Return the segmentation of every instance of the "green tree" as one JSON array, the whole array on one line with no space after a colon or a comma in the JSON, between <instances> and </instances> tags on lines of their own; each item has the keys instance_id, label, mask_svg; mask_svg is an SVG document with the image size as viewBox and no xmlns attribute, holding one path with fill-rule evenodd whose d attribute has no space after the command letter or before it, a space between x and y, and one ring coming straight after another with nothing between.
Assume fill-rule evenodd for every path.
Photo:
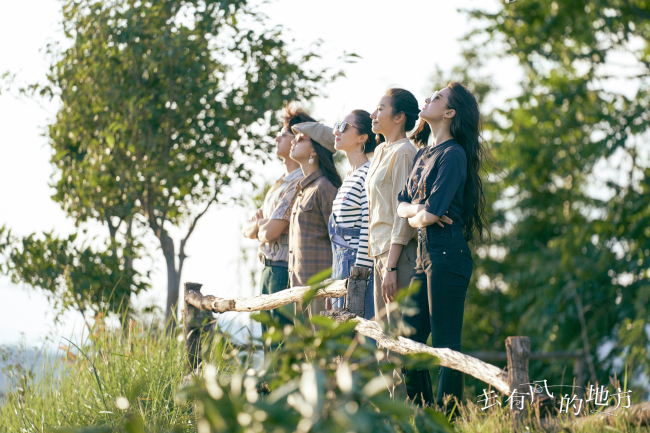
<instances>
[{"instance_id":1,"label":"green tree","mask_svg":"<svg viewBox=\"0 0 650 433\"><path fill-rule=\"evenodd\" d=\"M607 384L609 375L625 371L650 374L648 339L650 292L648 273L650 266L650 149L647 143L650 108L650 3L636 0L574 2L554 0L525 0L507 4L495 14L472 10L470 14L484 25L467 36L468 46L482 57L480 64L515 56L524 72L520 95L487 115L486 132L502 173L497 181L486 184L491 201L492 243L478 251L474 284L484 290L471 290L465 333L469 348L502 348L505 336L530 335L534 351L585 349L588 353L588 379ZM560 383L564 367L563 363L531 363L531 377ZM618 176L607 179L602 167L618 165ZM612 344L614 348L604 357L597 356L597 349ZM454 78L463 77L461 66ZM614 363L615 357L624 360L623 364Z\"/></svg>"},{"instance_id":2,"label":"green tree","mask_svg":"<svg viewBox=\"0 0 650 433\"><path fill-rule=\"evenodd\" d=\"M125 246L109 240L103 248L97 249L85 244L78 245L76 233L65 238L59 238L50 233L46 233L39 237L33 234L23 238L16 238L4 227L0 227L0 251L5 257L4 264L0 264L0 272L9 275L14 283L23 282L32 286L42 288L60 313L70 307L85 315L85 311L125 313L129 312L130 296L149 288L147 277L134 270L132 264L133 260L139 258L139 249L137 245Z\"/></svg>"},{"instance_id":3,"label":"green tree","mask_svg":"<svg viewBox=\"0 0 650 433\"><path fill-rule=\"evenodd\" d=\"M167 265L167 318L174 313L178 300L180 279L186 255L185 246L200 219L234 179L249 179L251 173L243 166L247 158L263 158L279 125L274 113L289 100L308 100L318 93L318 86L339 75L326 69L309 69L309 60L318 55L313 52L291 52L283 40L281 27L267 28L263 17L252 10L253 5L248 1L172 0L145 2L130 0L65 0L63 4L63 24L69 47L60 51L56 46L48 47L52 60L47 83L39 92L61 99L61 107L47 132L54 152L51 161L56 169L54 198L78 224L93 219L107 224L111 238L122 237L128 242L147 232L155 234ZM168 230L175 226L185 230L177 246Z\"/></svg>"}]
</instances>

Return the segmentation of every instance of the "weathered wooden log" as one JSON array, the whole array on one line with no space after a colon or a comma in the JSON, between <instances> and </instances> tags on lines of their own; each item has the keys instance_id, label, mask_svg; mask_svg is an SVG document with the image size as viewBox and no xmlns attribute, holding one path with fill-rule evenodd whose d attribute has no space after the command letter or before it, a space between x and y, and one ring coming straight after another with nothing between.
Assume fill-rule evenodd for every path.
<instances>
[{"instance_id":1,"label":"weathered wooden log","mask_svg":"<svg viewBox=\"0 0 650 433\"><path fill-rule=\"evenodd\" d=\"M529 369L530 345L530 337L507 337L505 342L508 366L508 384L511 391L517 389L519 393L524 394L529 393L530 389Z\"/></svg>"},{"instance_id":2,"label":"weathered wooden log","mask_svg":"<svg viewBox=\"0 0 650 433\"><path fill-rule=\"evenodd\" d=\"M486 363L480 360L450 349L442 348L432 348L424 344L402 337L396 337L384 333L379 323L361 318L343 309L328 311L325 315L339 322L353 321L357 323L355 331L360 334L375 340L378 346L400 354L427 353L437 357L441 366L452 368L470 375L490 385L503 394L509 394L508 374L497 367Z\"/></svg>"},{"instance_id":3,"label":"weathered wooden log","mask_svg":"<svg viewBox=\"0 0 650 433\"><path fill-rule=\"evenodd\" d=\"M255 311L272 310L284 305L301 301L306 293L310 290L310 287L295 287L272 294L255 296L247 298L226 299L217 297L211 295L203 296L200 291L186 290L185 297L185 302L201 310L222 313L227 311L248 312ZM318 290L314 298L337 297L343 297L347 292L347 280L337 280L332 282L328 285Z\"/></svg>"},{"instance_id":4,"label":"weathered wooden log","mask_svg":"<svg viewBox=\"0 0 650 433\"><path fill-rule=\"evenodd\" d=\"M190 371L196 371L200 365L202 360L201 343L206 333L210 334L214 332L216 324L210 312L206 311L194 305L191 300L202 296L200 292L202 285L198 283L185 283L184 288L184 302L182 311L184 330L185 344L188 355L188 366Z\"/></svg>"},{"instance_id":5,"label":"weathered wooden log","mask_svg":"<svg viewBox=\"0 0 650 433\"><path fill-rule=\"evenodd\" d=\"M511 393L510 398L510 406L514 412L513 421L517 424L523 421L525 409L532 401L529 373L530 341L530 337L507 337L505 342L508 367L508 385Z\"/></svg>"}]
</instances>

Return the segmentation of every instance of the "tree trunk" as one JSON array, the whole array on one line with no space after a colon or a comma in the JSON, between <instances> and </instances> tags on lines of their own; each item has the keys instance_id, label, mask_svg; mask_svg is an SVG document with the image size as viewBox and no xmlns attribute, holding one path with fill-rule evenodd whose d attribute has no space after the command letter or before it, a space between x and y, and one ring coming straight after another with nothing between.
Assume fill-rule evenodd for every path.
<instances>
[{"instance_id":1,"label":"tree trunk","mask_svg":"<svg viewBox=\"0 0 650 433\"><path fill-rule=\"evenodd\" d=\"M180 272L176 269L174 242L172 238L163 230L160 237L160 241L167 268L167 285L166 320L171 328L175 328L177 321L177 309L179 298L179 292Z\"/></svg>"}]
</instances>

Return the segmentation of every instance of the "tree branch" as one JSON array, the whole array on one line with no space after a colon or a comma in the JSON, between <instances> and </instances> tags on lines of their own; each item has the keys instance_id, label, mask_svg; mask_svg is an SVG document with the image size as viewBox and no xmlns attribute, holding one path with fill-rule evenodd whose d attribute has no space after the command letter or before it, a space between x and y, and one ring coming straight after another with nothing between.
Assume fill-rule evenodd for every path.
<instances>
[{"instance_id":1,"label":"tree branch","mask_svg":"<svg viewBox=\"0 0 650 433\"><path fill-rule=\"evenodd\" d=\"M182 268L182 264L185 258L187 257L184 252L185 245L190 236L194 230L199 219L207 212L210 207L216 200L219 190L220 189L215 187L215 190L212 196L208 202L204 210L197 215L196 216L191 223L187 233L180 243L179 256L179 275Z\"/></svg>"}]
</instances>

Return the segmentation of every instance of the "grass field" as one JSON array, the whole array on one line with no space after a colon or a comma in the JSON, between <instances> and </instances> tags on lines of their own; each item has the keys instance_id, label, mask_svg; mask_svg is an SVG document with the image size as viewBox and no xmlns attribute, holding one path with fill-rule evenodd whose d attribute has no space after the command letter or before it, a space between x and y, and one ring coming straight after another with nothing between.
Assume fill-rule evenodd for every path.
<instances>
[{"instance_id":1,"label":"grass field","mask_svg":"<svg viewBox=\"0 0 650 433\"><path fill-rule=\"evenodd\" d=\"M97 323L82 344L71 343L60 348L60 355L43 358L39 375L18 365L6 366L2 374L12 383L12 390L3 397L0 408L1 432L44 432L56 430L86 432L185 432L236 431L222 428L206 414L206 408L214 394L214 384L211 392L209 380L194 391L197 398L176 398L187 372L186 354L181 331L177 329L171 337L157 325L143 325L135 321L131 321L121 329L110 330ZM501 407L484 412L476 403L466 400L460 407L460 416L454 425L454 430L460 432L515 432L511 409ZM247 355L238 353L226 337L212 343L205 355L219 384L226 389L224 378L237 377L237 372L248 371L248 375L255 375L254 367L262 369L268 367L252 365ZM591 426L580 429L568 429L564 431L589 432L649 432L648 427L633 426L622 415L615 426ZM533 414L524 418L518 431L545 431ZM239 423L237 431L261 431L254 422L247 427L242 412L236 416ZM331 333L330 337L317 336L315 340L329 338L333 345L348 341ZM429 431L417 428L418 418L403 412L405 417L411 417L411 431ZM229 401L221 400L215 407L220 408L237 401L237 396L228 395ZM409 431L404 429L391 429L390 422L386 422L386 431ZM386 406L386 411L398 411L404 409ZM246 401L242 400L241 410L246 410ZM254 398L256 405L267 404ZM282 413L277 418L282 422ZM250 413L261 413L256 409ZM451 431L442 427L440 431Z\"/></svg>"}]
</instances>

